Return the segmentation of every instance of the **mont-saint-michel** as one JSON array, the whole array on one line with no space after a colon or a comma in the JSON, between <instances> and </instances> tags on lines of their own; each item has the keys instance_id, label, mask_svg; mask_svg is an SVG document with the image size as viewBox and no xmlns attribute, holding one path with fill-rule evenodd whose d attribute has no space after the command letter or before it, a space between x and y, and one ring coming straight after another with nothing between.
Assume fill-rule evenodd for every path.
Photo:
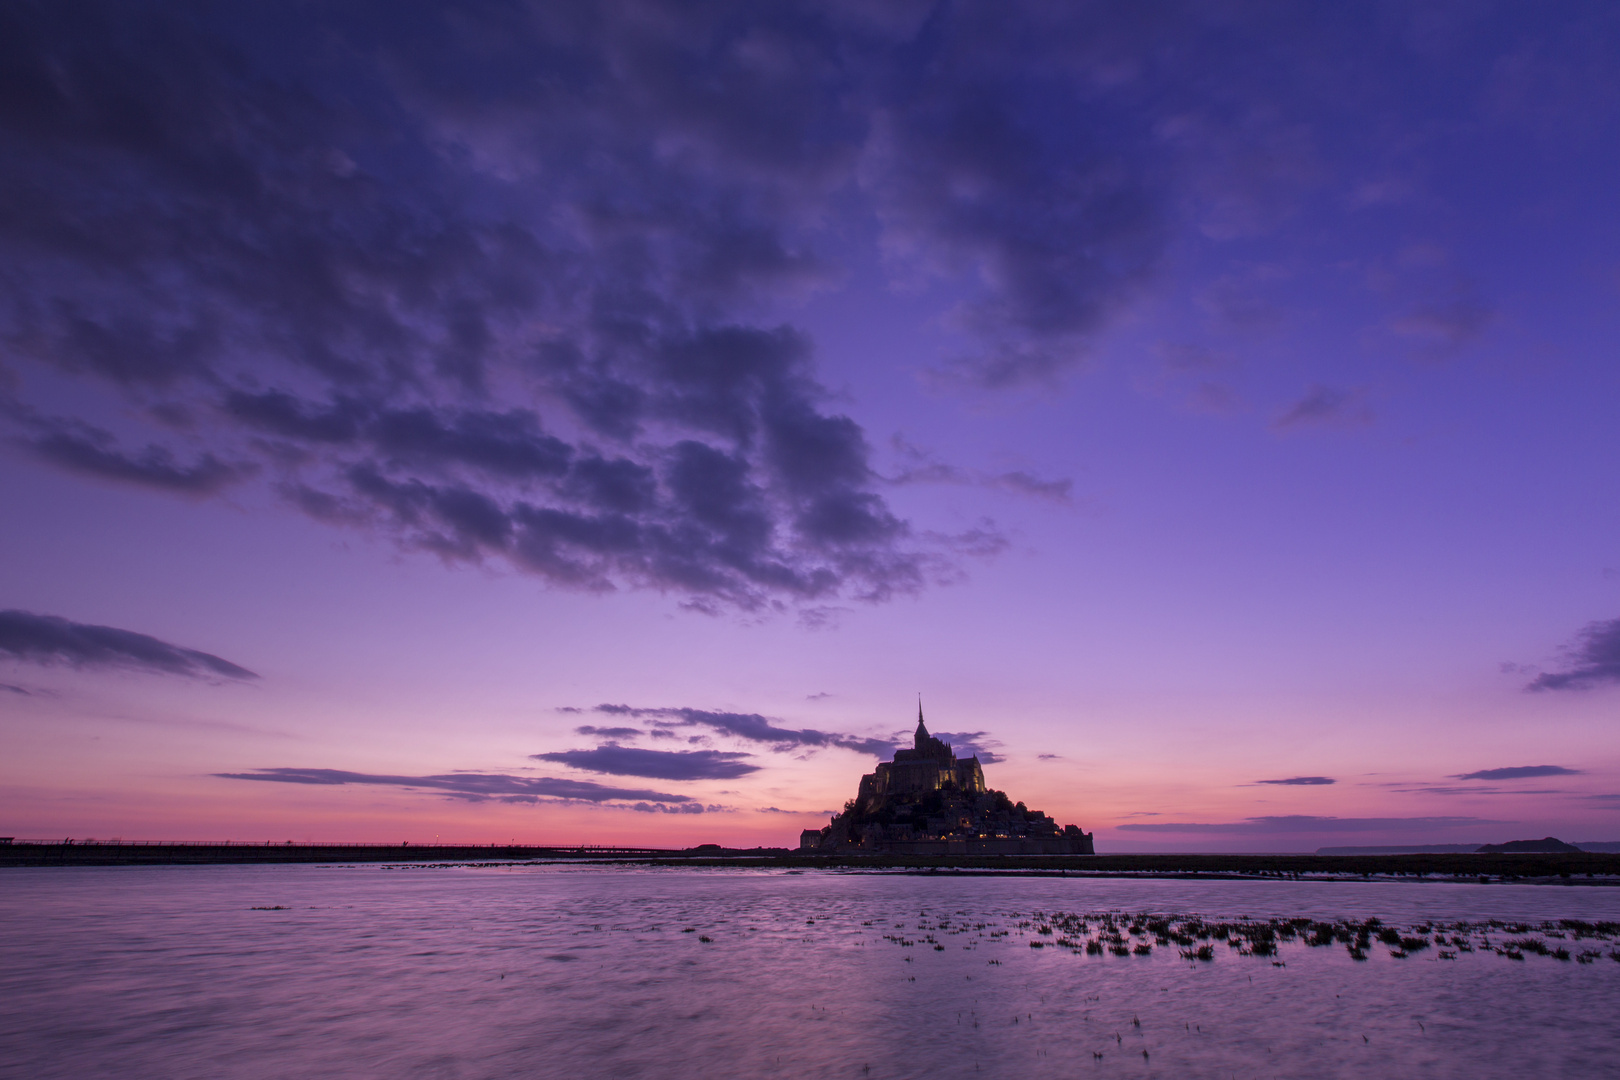
<instances>
[{"instance_id":1,"label":"mont-saint-michel","mask_svg":"<svg viewBox=\"0 0 1620 1080\"><path fill-rule=\"evenodd\" d=\"M912 749L898 749L890 762L879 763L873 772L862 777L857 794L823 829L803 831L799 849L837 854L1006 854L1013 855L1094 854L1093 836L1072 824L1061 827L1049 816L1012 800L1004 792L988 789L978 757L957 758L949 744L929 734L920 704Z\"/></svg>"}]
</instances>

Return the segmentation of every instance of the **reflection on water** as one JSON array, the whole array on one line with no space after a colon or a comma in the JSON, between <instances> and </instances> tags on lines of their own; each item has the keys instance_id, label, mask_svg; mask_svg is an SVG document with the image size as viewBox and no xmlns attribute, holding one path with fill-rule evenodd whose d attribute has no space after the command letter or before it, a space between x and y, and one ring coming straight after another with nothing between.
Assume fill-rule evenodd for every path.
<instances>
[{"instance_id":1,"label":"reflection on water","mask_svg":"<svg viewBox=\"0 0 1620 1080\"><path fill-rule=\"evenodd\" d=\"M546 867L221 867L10 869L0 876L0 1075L11 1077L513 1077L1402 1076L1620 1076L1620 969L1614 941L1529 934L1513 924L1620 921L1620 889L1499 885L1189 881ZM1374 932L1359 963L1345 943L1313 948L1308 927L1255 950L1256 933L1200 938L1183 920L1163 932L1139 920L1103 918L1107 912L1176 913L1212 925L1299 919L1346 928L1373 919L1432 940L1398 960ZM1511 938L1551 946L1513 961L1495 951ZM1205 944L1217 944L1209 961L1181 957ZM1562 962L1549 953L1560 946L1590 962Z\"/></svg>"}]
</instances>

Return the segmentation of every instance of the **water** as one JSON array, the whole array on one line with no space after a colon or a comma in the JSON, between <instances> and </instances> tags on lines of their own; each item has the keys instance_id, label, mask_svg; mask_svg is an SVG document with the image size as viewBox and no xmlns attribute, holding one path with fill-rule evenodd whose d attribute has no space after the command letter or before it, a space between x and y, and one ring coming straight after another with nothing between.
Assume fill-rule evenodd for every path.
<instances>
[{"instance_id":1,"label":"water","mask_svg":"<svg viewBox=\"0 0 1620 1080\"><path fill-rule=\"evenodd\" d=\"M1359 964L1345 950L1284 943L1277 957L1243 955L1222 944L1211 963L1188 962L1163 945L1146 956L1078 955L1041 936L1033 912L1160 911L1222 919L1309 916L1408 925L1438 921L1620 921L1620 888L1431 883L1302 883L540 867L209 867L11 869L0 875L0 1077L445 1077L839 1077L1620 1076L1620 964L1607 956L1620 942L1548 941L1602 952L1589 964L1529 955L1517 962L1481 948L1443 961L1436 947L1396 960L1377 942Z\"/></svg>"}]
</instances>

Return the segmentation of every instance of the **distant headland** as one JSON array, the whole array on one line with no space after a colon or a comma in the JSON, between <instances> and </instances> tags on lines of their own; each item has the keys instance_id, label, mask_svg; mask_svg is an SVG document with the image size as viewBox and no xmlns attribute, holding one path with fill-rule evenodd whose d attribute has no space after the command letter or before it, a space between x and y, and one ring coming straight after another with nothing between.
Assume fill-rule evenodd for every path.
<instances>
[{"instance_id":1,"label":"distant headland","mask_svg":"<svg viewBox=\"0 0 1620 1080\"><path fill-rule=\"evenodd\" d=\"M825 828L801 832L800 851L847 855L1095 855L1093 837L1072 824L1060 828L1050 816L1012 801L1004 792L988 789L978 757L956 758L950 745L928 733L920 704L912 749L898 749L891 762L881 763L861 780L856 797Z\"/></svg>"}]
</instances>

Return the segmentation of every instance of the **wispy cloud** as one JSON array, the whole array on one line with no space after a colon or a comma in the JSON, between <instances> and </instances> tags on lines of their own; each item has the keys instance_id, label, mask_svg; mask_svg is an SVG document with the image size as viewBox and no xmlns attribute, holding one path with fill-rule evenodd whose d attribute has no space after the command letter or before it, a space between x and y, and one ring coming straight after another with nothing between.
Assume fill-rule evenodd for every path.
<instances>
[{"instance_id":1,"label":"wispy cloud","mask_svg":"<svg viewBox=\"0 0 1620 1080\"><path fill-rule=\"evenodd\" d=\"M171 644L144 634L113 627L73 622L61 617L16 610L0 611L0 656L43 664L64 663L80 667L118 667L199 678L218 677L247 680L259 678L255 673L212 654Z\"/></svg>"},{"instance_id":2,"label":"wispy cloud","mask_svg":"<svg viewBox=\"0 0 1620 1080\"><path fill-rule=\"evenodd\" d=\"M1390 325L1393 332L1404 337L1420 339L1444 351L1453 351L1479 338L1496 315L1495 309L1465 289L1458 294L1444 299L1418 305L1402 316L1393 320Z\"/></svg>"},{"instance_id":3,"label":"wispy cloud","mask_svg":"<svg viewBox=\"0 0 1620 1080\"><path fill-rule=\"evenodd\" d=\"M372 785L438 792L451 797L475 801L492 800L517 803L556 801L606 803L635 801L664 804L688 804L696 802L689 796L648 790L610 787L593 782L556 778L521 777L506 774L460 773L414 776L363 773L332 769L283 767L257 769L247 773L217 773L212 775L228 779L325 786L353 785Z\"/></svg>"},{"instance_id":4,"label":"wispy cloud","mask_svg":"<svg viewBox=\"0 0 1620 1080\"><path fill-rule=\"evenodd\" d=\"M1564 671L1543 673L1525 688L1530 691L1585 690L1607 684L1620 683L1620 619L1588 623L1578 634L1574 642L1565 649L1567 665Z\"/></svg>"},{"instance_id":5,"label":"wispy cloud","mask_svg":"<svg viewBox=\"0 0 1620 1080\"><path fill-rule=\"evenodd\" d=\"M1425 832L1464 826L1507 823L1474 817L1424 817L1346 818L1328 816L1286 815L1282 816L1260 816L1224 823L1178 822L1126 823L1115 828L1132 831L1199 834L1353 833L1374 832Z\"/></svg>"},{"instance_id":6,"label":"wispy cloud","mask_svg":"<svg viewBox=\"0 0 1620 1080\"><path fill-rule=\"evenodd\" d=\"M935 484L983 487L1060 504L1070 504L1073 484L1070 478L1042 478L1026 470L991 472L963 468L940 461L934 452L918 447L897 434L891 440L891 446L901 462L900 469L888 481L894 485Z\"/></svg>"},{"instance_id":7,"label":"wispy cloud","mask_svg":"<svg viewBox=\"0 0 1620 1080\"><path fill-rule=\"evenodd\" d=\"M1273 422L1272 427L1279 431L1305 427L1356 427L1372 423L1372 413L1363 391L1356 389L1345 390L1316 384L1304 396L1280 414Z\"/></svg>"},{"instance_id":8,"label":"wispy cloud","mask_svg":"<svg viewBox=\"0 0 1620 1080\"><path fill-rule=\"evenodd\" d=\"M1404 794L1418 794L1443 796L1522 795L1549 795L1568 794L1564 789L1521 789L1474 785L1385 785L1392 791Z\"/></svg>"}]
</instances>

